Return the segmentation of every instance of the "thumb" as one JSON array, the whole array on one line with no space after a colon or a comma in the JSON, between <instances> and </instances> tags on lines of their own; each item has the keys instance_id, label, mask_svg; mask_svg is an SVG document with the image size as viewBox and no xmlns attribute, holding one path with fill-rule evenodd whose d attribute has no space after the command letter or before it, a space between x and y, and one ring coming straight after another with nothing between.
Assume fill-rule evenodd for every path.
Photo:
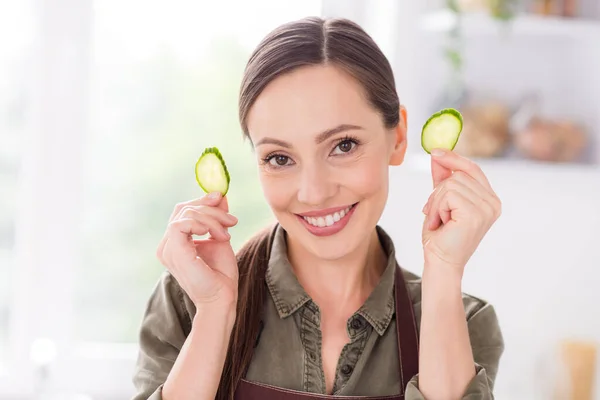
<instances>
[{"instance_id":1,"label":"thumb","mask_svg":"<svg viewBox=\"0 0 600 400\"><path fill-rule=\"evenodd\" d=\"M227 197L223 196L217 207L225 211L225 212L229 212L229 209Z\"/></svg>"},{"instance_id":2,"label":"thumb","mask_svg":"<svg viewBox=\"0 0 600 400\"><path fill-rule=\"evenodd\" d=\"M452 170L442 165L432 156L431 159L431 169L433 184L433 188L437 187L439 183L448 178L452 175Z\"/></svg>"}]
</instances>

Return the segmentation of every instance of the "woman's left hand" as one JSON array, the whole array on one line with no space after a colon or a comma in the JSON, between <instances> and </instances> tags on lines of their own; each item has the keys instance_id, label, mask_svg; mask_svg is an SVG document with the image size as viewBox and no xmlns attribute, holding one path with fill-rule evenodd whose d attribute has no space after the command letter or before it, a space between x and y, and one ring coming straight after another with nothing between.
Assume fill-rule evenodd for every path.
<instances>
[{"instance_id":1,"label":"woman's left hand","mask_svg":"<svg viewBox=\"0 0 600 400\"><path fill-rule=\"evenodd\" d=\"M457 154L452 151L440 150L433 150L431 157L431 167L434 189L422 211L427 215L423 226L422 239L424 248L425 264L441 264L454 268L462 275L463 269L485 235L501 214L501 203L482 170L476 163Z\"/></svg>"}]
</instances>

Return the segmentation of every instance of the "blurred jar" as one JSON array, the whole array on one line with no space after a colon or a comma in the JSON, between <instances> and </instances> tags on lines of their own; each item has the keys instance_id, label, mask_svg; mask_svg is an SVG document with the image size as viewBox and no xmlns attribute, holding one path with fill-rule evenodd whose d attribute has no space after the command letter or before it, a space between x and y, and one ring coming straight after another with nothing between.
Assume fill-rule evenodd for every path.
<instances>
[{"instance_id":1,"label":"blurred jar","mask_svg":"<svg viewBox=\"0 0 600 400\"><path fill-rule=\"evenodd\" d=\"M456 152L466 157L487 158L503 156L510 145L510 132L511 110L508 104L493 93L481 90L476 90L469 88L465 88L461 96L453 98L448 96L440 103L445 107L453 107L458 109L463 117L463 128L460 139L455 148Z\"/></svg>"},{"instance_id":2,"label":"blurred jar","mask_svg":"<svg viewBox=\"0 0 600 400\"><path fill-rule=\"evenodd\" d=\"M597 361L597 344L593 342L570 340L564 340L560 345L560 351L561 361L565 367L570 385L565 397L559 400L592 400L595 383L594 380L596 375Z\"/></svg>"},{"instance_id":3,"label":"blurred jar","mask_svg":"<svg viewBox=\"0 0 600 400\"><path fill-rule=\"evenodd\" d=\"M595 342L566 339L559 342L556 346L539 356L537 365L535 381L536 389L536 400L593 400L596 384L595 379L598 360L598 346Z\"/></svg>"}]
</instances>

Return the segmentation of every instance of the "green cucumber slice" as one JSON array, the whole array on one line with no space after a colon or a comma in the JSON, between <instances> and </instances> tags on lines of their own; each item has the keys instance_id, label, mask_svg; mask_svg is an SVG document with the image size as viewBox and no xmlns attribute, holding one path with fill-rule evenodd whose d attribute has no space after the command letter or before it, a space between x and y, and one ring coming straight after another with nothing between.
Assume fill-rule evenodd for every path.
<instances>
[{"instance_id":1,"label":"green cucumber slice","mask_svg":"<svg viewBox=\"0 0 600 400\"><path fill-rule=\"evenodd\" d=\"M230 176L223 158L217 147L211 147L205 149L199 158L195 166L195 173L197 182L206 193L215 192L221 192L224 197L227 193L229 188Z\"/></svg>"},{"instance_id":2,"label":"green cucumber slice","mask_svg":"<svg viewBox=\"0 0 600 400\"><path fill-rule=\"evenodd\" d=\"M455 109L451 108L446 108L435 113L427 120L422 129L421 142L423 149L428 153L435 148L441 148L449 150L453 150L457 143L463 127L463 119L461 113Z\"/></svg>"}]
</instances>

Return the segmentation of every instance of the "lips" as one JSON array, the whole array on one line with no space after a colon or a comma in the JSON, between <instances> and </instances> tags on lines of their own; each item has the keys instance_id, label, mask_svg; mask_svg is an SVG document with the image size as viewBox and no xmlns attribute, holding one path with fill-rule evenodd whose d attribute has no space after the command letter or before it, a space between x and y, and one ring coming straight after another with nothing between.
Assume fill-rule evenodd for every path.
<instances>
[{"instance_id":1,"label":"lips","mask_svg":"<svg viewBox=\"0 0 600 400\"><path fill-rule=\"evenodd\" d=\"M331 226L335 223L341 220L350 210L353 206L349 206L341 210L332 213L317 217L303 216L303 219L311 225L313 226L320 227Z\"/></svg>"},{"instance_id":2,"label":"lips","mask_svg":"<svg viewBox=\"0 0 600 400\"><path fill-rule=\"evenodd\" d=\"M332 235L342 230L347 224L359 203L355 203L355 204L341 208L332 208L300 215L299 213L296 216L311 234L318 236L327 236Z\"/></svg>"}]
</instances>

